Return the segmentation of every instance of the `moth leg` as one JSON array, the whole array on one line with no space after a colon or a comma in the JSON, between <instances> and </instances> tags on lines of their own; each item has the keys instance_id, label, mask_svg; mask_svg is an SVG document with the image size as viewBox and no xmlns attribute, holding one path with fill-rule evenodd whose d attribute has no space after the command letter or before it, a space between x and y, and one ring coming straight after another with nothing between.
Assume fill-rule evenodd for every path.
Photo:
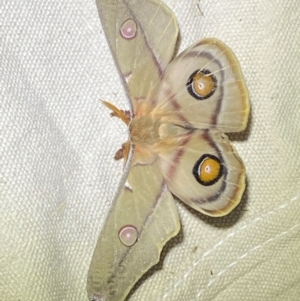
<instances>
[{"instance_id":1,"label":"moth leg","mask_svg":"<svg viewBox=\"0 0 300 301\"><path fill-rule=\"evenodd\" d=\"M116 107L112 104L106 101L102 101L105 106L112 110L111 116L115 116L120 118L126 125L130 125L129 124L131 120L130 111L125 110L121 110Z\"/></svg>"},{"instance_id":2,"label":"moth leg","mask_svg":"<svg viewBox=\"0 0 300 301\"><path fill-rule=\"evenodd\" d=\"M115 154L114 159L117 160L124 159L124 163L125 162L127 161L130 149L130 142L128 141L122 144L122 148L118 150Z\"/></svg>"},{"instance_id":3,"label":"moth leg","mask_svg":"<svg viewBox=\"0 0 300 301\"><path fill-rule=\"evenodd\" d=\"M120 110L125 117L129 120L131 119L130 112L129 110ZM115 112L111 112L110 115L112 117L118 117L120 118L118 114Z\"/></svg>"}]
</instances>

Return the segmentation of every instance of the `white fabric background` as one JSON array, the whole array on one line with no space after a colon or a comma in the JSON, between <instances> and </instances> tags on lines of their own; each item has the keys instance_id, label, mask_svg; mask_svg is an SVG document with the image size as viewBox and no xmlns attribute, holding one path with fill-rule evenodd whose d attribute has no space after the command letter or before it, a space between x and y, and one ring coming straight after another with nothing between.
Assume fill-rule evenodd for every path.
<instances>
[{"instance_id":1,"label":"white fabric background","mask_svg":"<svg viewBox=\"0 0 300 301\"><path fill-rule=\"evenodd\" d=\"M45 301L86 300L86 277L93 251L122 174L122 162L113 162L113 154L127 137L126 127L119 120L110 118L108 110L100 104L99 99L107 99L122 108L127 108L127 102L102 29L94 0L57 0L49 1L27 0L1 0L0 141L0 300ZM224 41L233 49L240 61L251 95L251 116L247 130L240 135L232 135L236 148L247 166L248 186L241 205L227 217L216 219L206 217L177 202L182 222L182 232L164 248L161 262L139 282L129 299L136 300L299 300L300 292L300 90L300 8L298 0L281 1L261 0L246 1L234 0L200 0L202 15L198 9L196 0L167 0L166 2L176 14L181 31L180 51L203 36L214 36Z\"/></svg>"}]
</instances>

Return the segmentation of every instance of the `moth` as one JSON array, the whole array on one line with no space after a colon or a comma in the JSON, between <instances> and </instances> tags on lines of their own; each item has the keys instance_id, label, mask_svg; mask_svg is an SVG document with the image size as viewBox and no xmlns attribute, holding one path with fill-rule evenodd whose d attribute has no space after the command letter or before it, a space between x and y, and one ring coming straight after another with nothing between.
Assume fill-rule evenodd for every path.
<instances>
[{"instance_id":1,"label":"moth","mask_svg":"<svg viewBox=\"0 0 300 301\"><path fill-rule=\"evenodd\" d=\"M238 61L230 48L215 38L205 38L197 42L185 50L172 60L178 35L178 26L174 13L160 0L97 0L98 12L111 50L127 90L130 101L130 113L118 109L108 102L103 102L128 126L129 139L117 153L117 158L125 158L124 173L122 182L96 246L88 274L87 288L89 300L98 301L109 301L124 300L135 283L147 270L158 262L162 247L180 231L180 222L174 198L175 196L193 208L209 216L224 216L236 207L240 201L245 188L245 166L224 132L242 132L247 124L249 109L248 91Z\"/></svg>"}]
</instances>

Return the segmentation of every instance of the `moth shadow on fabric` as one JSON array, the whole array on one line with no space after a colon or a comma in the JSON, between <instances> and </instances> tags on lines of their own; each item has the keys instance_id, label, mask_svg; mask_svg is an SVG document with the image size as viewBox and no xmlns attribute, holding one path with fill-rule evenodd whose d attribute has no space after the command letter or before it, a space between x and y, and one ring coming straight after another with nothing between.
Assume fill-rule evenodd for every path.
<instances>
[{"instance_id":1,"label":"moth shadow on fabric","mask_svg":"<svg viewBox=\"0 0 300 301\"><path fill-rule=\"evenodd\" d=\"M222 217L213 217L207 216L193 209L184 203L174 196L175 202L177 202L193 215L199 219L217 228L229 228L236 224L238 220L242 218L243 215L246 210L248 197L248 191L249 183L246 178L246 188L244 192L243 197L240 203L237 208L227 215ZM135 294L136 290L138 290L141 285L150 277L157 272L163 269L165 259L167 255L171 250L173 248L182 243L184 239L184 230L182 226L177 236L168 241L162 250L159 262L145 273L134 286L125 300L125 301L129 301L131 296Z\"/></svg>"},{"instance_id":2,"label":"moth shadow on fabric","mask_svg":"<svg viewBox=\"0 0 300 301\"><path fill-rule=\"evenodd\" d=\"M233 143L233 145L235 141L247 141L250 135L251 135L252 129L252 124L253 114L252 110L250 110L248 120L247 126L245 130L241 132L230 133L226 133L229 138ZM245 162L246 164L247 166L247 162Z\"/></svg>"},{"instance_id":3,"label":"moth shadow on fabric","mask_svg":"<svg viewBox=\"0 0 300 301\"><path fill-rule=\"evenodd\" d=\"M212 217L205 215L190 207L184 203L179 200L178 200L184 208L199 219L217 228L229 228L236 224L238 220L240 220L244 214L244 213L247 209L248 192L249 182L247 178L246 179L246 187L243 196L239 205L231 212L227 215L222 217Z\"/></svg>"},{"instance_id":4,"label":"moth shadow on fabric","mask_svg":"<svg viewBox=\"0 0 300 301\"><path fill-rule=\"evenodd\" d=\"M129 301L131 296L135 294L136 290L150 277L157 272L163 269L166 256L171 250L172 249L183 242L184 235L183 230L183 228L181 228L178 234L166 243L166 244L163 248L161 253L159 262L147 271L137 282L132 289L129 294L126 298L125 301Z\"/></svg>"},{"instance_id":5,"label":"moth shadow on fabric","mask_svg":"<svg viewBox=\"0 0 300 301\"><path fill-rule=\"evenodd\" d=\"M236 224L239 219L241 219L247 209L248 192L249 182L246 177L246 187L241 201L237 208L225 216L216 218L217 217L213 217L207 216L190 207L174 196L174 201L177 202L193 215L199 219L217 228L229 228ZM168 241L162 250L159 262L154 266L147 271L142 277L134 286L125 300L125 301L129 301L131 296L135 294L136 290L150 277L158 271L163 269L165 259L167 255L171 250L173 248L182 243L184 239L184 230L181 226L180 233L169 241ZM242 136L247 137L250 131L248 128L244 131L248 132Z\"/></svg>"}]
</instances>

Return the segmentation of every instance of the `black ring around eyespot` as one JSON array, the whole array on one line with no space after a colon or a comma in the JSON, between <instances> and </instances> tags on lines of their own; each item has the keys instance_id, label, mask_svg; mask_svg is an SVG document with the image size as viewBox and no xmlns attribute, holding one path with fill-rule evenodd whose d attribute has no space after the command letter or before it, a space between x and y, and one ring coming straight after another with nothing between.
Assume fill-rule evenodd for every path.
<instances>
[{"instance_id":1,"label":"black ring around eyespot","mask_svg":"<svg viewBox=\"0 0 300 301\"><path fill-rule=\"evenodd\" d=\"M210 186L214 184L221 178L224 173L224 167L219 158L213 155L209 154L204 154L198 159L193 168L192 172L197 182L204 186ZM211 181L209 182L202 181L199 177L199 169L204 160L208 158L210 158L218 162L220 166L220 168L218 176Z\"/></svg>"},{"instance_id":2,"label":"black ring around eyespot","mask_svg":"<svg viewBox=\"0 0 300 301\"><path fill-rule=\"evenodd\" d=\"M216 78L209 70L205 69L198 69L191 74L186 84L187 89L190 95L196 99L199 100L204 100L208 98L213 95L217 87L217 80ZM200 72L203 74L210 74L211 77L214 83L214 87L211 91L211 92L204 96L199 95L194 89L193 83L194 77L195 75L199 73Z\"/></svg>"}]
</instances>

